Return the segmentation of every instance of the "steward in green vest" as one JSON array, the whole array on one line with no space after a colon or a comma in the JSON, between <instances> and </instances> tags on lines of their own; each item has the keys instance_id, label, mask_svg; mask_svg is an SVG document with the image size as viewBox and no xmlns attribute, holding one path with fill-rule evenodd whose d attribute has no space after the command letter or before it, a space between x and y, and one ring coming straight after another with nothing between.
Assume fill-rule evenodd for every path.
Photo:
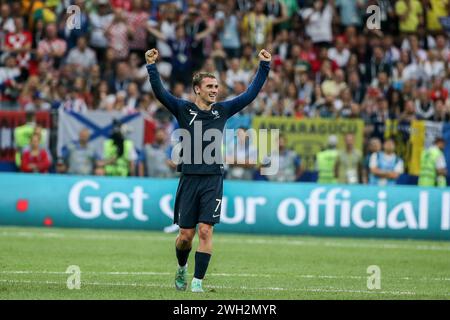
<instances>
[{"instance_id":1,"label":"steward in green vest","mask_svg":"<svg viewBox=\"0 0 450 320\"><path fill-rule=\"evenodd\" d=\"M106 175L111 176L123 176L134 175L134 161L136 157L133 143L130 139L125 139L123 134L121 128L120 124L116 124L113 128L113 132L110 139L105 140L104 145L104 151L105 169Z\"/></svg>"},{"instance_id":2,"label":"steward in green vest","mask_svg":"<svg viewBox=\"0 0 450 320\"><path fill-rule=\"evenodd\" d=\"M337 144L337 136L330 136L328 140L328 148L318 153L316 157L316 165L318 172L318 184L337 184L337 172L336 167L338 156L338 152L336 148Z\"/></svg>"},{"instance_id":3,"label":"steward in green vest","mask_svg":"<svg viewBox=\"0 0 450 320\"><path fill-rule=\"evenodd\" d=\"M422 152L420 162L420 169L419 176L418 185L424 187L430 187L434 186L441 187L446 187L447 184L446 181L447 168L443 151L445 147L445 140L439 136L435 141L434 145L427 149Z\"/></svg>"}]
</instances>

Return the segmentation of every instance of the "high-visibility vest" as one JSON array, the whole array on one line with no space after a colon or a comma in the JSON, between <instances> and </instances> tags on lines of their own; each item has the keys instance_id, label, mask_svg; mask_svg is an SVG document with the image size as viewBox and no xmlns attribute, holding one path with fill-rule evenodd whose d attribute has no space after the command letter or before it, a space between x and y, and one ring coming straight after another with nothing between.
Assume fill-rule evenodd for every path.
<instances>
[{"instance_id":1,"label":"high-visibility vest","mask_svg":"<svg viewBox=\"0 0 450 320\"><path fill-rule=\"evenodd\" d=\"M132 140L124 140L124 151L122 156L116 160L115 164L109 164L105 166L106 175L113 176L128 176L129 170L129 157L130 153L134 147ZM104 143L104 156L105 160L107 160L117 156L117 148L112 139L107 139Z\"/></svg>"},{"instance_id":2,"label":"high-visibility vest","mask_svg":"<svg viewBox=\"0 0 450 320\"><path fill-rule=\"evenodd\" d=\"M317 155L318 183L325 184L334 184L338 182L335 176L335 167L338 156L338 151L335 149L328 149L318 153Z\"/></svg>"},{"instance_id":3,"label":"high-visibility vest","mask_svg":"<svg viewBox=\"0 0 450 320\"><path fill-rule=\"evenodd\" d=\"M443 156L442 152L437 146L433 146L428 149L423 151L422 151L420 163L420 168L418 185L425 187L433 186L446 187L446 181L445 177L441 176L437 177L436 167L436 163L437 159Z\"/></svg>"},{"instance_id":4,"label":"high-visibility vest","mask_svg":"<svg viewBox=\"0 0 450 320\"><path fill-rule=\"evenodd\" d=\"M19 126L14 129L14 140L16 149L15 160L16 165L19 169L21 165L21 156L22 152L25 147L29 146L31 138L34 132L35 128L35 124L26 123L26 124ZM47 133L46 129L42 129L40 144L43 145L47 142Z\"/></svg>"}]
</instances>

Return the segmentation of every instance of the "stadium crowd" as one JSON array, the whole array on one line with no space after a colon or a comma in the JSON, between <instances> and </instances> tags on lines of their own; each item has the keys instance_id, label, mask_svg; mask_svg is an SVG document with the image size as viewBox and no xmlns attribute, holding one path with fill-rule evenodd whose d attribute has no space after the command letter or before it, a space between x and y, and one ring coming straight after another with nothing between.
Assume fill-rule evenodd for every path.
<instances>
[{"instance_id":1,"label":"stadium crowd","mask_svg":"<svg viewBox=\"0 0 450 320\"><path fill-rule=\"evenodd\" d=\"M439 122L450 122L450 50L448 32L449 0L256 0L175 1L153 0L24 0L20 1L0 1L0 40L1 44L0 89L0 109L34 111L63 109L81 112L88 110L120 111L125 114L143 112L157 123L154 143L146 146L142 161L135 161L139 157L125 144L119 129L109 149L102 155L88 148L89 132L80 131L80 143L69 148L62 159L54 161L57 172L88 173L119 175L175 176L175 166L169 157L169 136L174 127L171 116L153 96L144 62L144 53L148 48L157 47L161 56L158 67L164 83L176 97L192 98L191 81L193 72L201 69L215 74L221 85L219 101L239 94L245 90L257 66L257 53L262 47L273 53L272 70L263 90L252 104L236 116L241 121L233 121L235 128L245 132L253 116L282 116L294 118L327 118L362 119L365 124L363 153L355 149L353 135L345 136L345 149L337 150L337 163L333 177L344 183L389 183L405 171L403 160L394 154L397 140L386 137L386 121L395 120L405 124L417 119ZM280 139L282 171L279 176L268 178L280 181L300 179L305 170L298 155L287 147L286 136ZM51 156L27 149L19 163L22 170L48 172ZM255 165L230 165L228 177L236 179L255 179ZM380 155L388 157L390 169L381 174L377 165ZM109 167L117 163L117 158L124 158L125 172ZM39 136L31 138L31 150L39 150ZM327 154L317 156L318 168L326 165ZM331 136L328 142L331 152L336 148L336 137ZM379 10L374 21L372 13L366 9L375 4ZM243 142L241 156L253 151ZM66 11L73 3L79 11ZM30 165L33 159L46 165ZM120 148L115 147L117 141L123 141Z\"/></svg>"}]
</instances>

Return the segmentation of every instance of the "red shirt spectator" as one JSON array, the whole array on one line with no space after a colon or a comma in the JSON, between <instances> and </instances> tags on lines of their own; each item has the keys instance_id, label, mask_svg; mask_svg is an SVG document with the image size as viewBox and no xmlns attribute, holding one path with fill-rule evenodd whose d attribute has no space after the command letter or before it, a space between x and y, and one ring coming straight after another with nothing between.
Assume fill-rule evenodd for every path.
<instances>
[{"instance_id":1,"label":"red shirt spectator","mask_svg":"<svg viewBox=\"0 0 450 320\"><path fill-rule=\"evenodd\" d=\"M106 36L109 42L110 46L113 50L115 59L125 59L129 56L130 42L130 38L133 38L134 31L132 29L128 24L125 13L120 9L116 9L113 21L106 31Z\"/></svg>"},{"instance_id":2,"label":"red shirt spectator","mask_svg":"<svg viewBox=\"0 0 450 320\"><path fill-rule=\"evenodd\" d=\"M133 38L130 42L130 49L136 50L140 50L144 51L147 47L147 33L146 24L148 20L150 15L143 9L141 1L135 1L131 12L127 13L126 17L128 23L134 31Z\"/></svg>"},{"instance_id":3,"label":"red shirt spectator","mask_svg":"<svg viewBox=\"0 0 450 320\"><path fill-rule=\"evenodd\" d=\"M443 82L441 78L437 77L434 79L433 86L430 91L429 96L433 101L440 99L446 100L448 97L448 91L447 89L443 87Z\"/></svg>"},{"instance_id":4,"label":"red shirt spectator","mask_svg":"<svg viewBox=\"0 0 450 320\"><path fill-rule=\"evenodd\" d=\"M19 67L28 69L30 65L30 60L31 56L30 54L32 43L32 35L30 31L24 30L24 22L21 17L17 17L14 19L16 31L14 33L8 32L5 38L5 51L13 52L17 54L16 61Z\"/></svg>"},{"instance_id":5,"label":"red shirt spectator","mask_svg":"<svg viewBox=\"0 0 450 320\"><path fill-rule=\"evenodd\" d=\"M112 7L116 9L116 8L123 9L127 11L131 11L132 5L132 0L110 0L110 3Z\"/></svg>"},{"instance_id":6,"label":"red shirt spectator","mask_svg":"<svg viewBox=\"0 0 450 320\"><path fill-rule=\"evenodd\" d=\"M40 135L36 134L32 136L30 144L30 148L26 150L22 153L21 170L23 172L31 173L34 172L44 173L48 173L51 164L50 157L47 151L40 147Z\"/></svg>"},{"instance_id":7,"label":"red shirt spectator","mask_svg":"<svg viewBox=\"0 0 450 320\"><path fill-rule=\"evenodd\" d=\"M59 67L59 64L67 49L67 44L65 40L58 38L57 33L57 29L55 24L51 23L46 26L46 38L39 42L37 50L38 57L47 63L49 69L53 67Z\"/></svg>"}]
</instances>

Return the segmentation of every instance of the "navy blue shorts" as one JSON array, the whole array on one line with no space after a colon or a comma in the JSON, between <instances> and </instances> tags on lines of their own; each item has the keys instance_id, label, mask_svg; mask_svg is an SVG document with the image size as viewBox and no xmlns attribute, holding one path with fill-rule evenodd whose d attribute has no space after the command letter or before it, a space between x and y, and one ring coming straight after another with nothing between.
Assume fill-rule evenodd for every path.
<instances>
[{"instance_id":1,"label":"navy blue shorts","mask_svg":"<svg viewBox=\"0 0 450 320\"><path fill-rule=\"evenodd\" d=\"M179 225L182 228L195 228L198 223L204 223L212 225L220 222L220 218L223 190L223 175L189 175L183 174L180 179L176 195L174 211L174 223Z\"/></svg>"}]
</instances>

